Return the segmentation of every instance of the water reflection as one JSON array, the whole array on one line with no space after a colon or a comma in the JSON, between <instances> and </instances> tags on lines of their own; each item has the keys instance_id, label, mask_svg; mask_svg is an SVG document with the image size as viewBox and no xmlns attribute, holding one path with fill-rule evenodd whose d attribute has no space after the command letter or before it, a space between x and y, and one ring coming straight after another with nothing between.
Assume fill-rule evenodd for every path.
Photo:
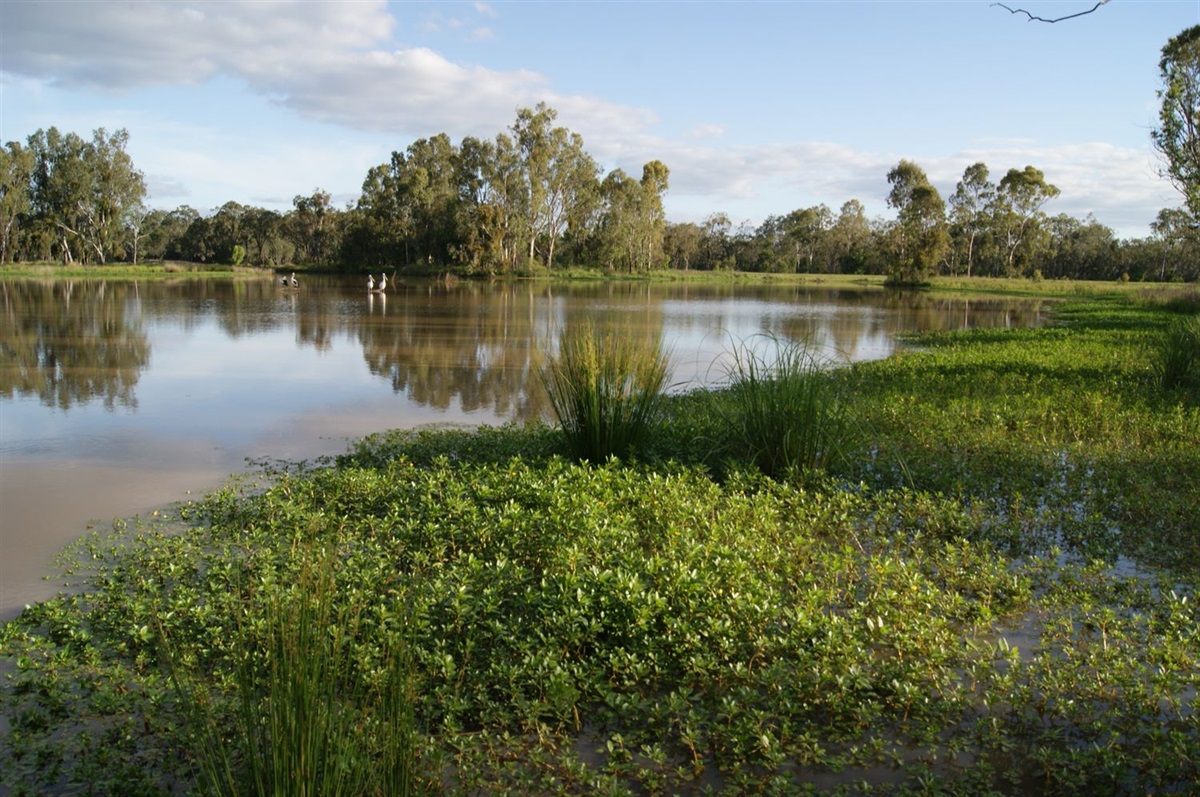
<instances>
[{"instance_id":1,"label":"water reflection","mask_svg":"<svg viewBox=\"0 0 1200 797\"><path fill-rule=\"evenodd\" d=\"M377 430L436 422L486 423L544 417L547 404L536 377L542 355L553 349L560 329L584 320L662 336L672 353L673 381L679 388L722 381L732 346L757 334L807 341L830 358L844 361L885 357L894 350L897 333L971 326L1036 326L1045 320L1042 301L972 300L921 295L772 286L650 284L430 283L391 285L387 294L368 294L360 278L308 277L297 290L283 289L273 279L180 279L166 281L46 280L0 281L4 304L0 332L0 617L53 589L38 582L55 552L94 519L99 525L182 498L181 484L204 491L245 466L246 458L307 458L344 451L348 440Z\"/></svg>"},{"instance_id":2,"label":"water reflection","mask_svg":"<svg viewBox=\"0 0 1200 797\"><path fill-rule=\"evenodd\" d=\"M1045 303L1035 300L963 299L874 290L825 290L800 287L607 283L557 286L533 284L432 283L399 285L391 294L366 293L347 280L320 277L307 279L300 290L283 290L272 280L183 279L157 283L35 280L4 282L0 377L6 398L36 396L43 404L64 410L97 399L107 408L136 408L139 377L150 364L152 346L194 334L212 323L230 341L246 341L239 354L252 359L269 357L272 346L262 345L273 333L292 332L296 346L331 353L338 338L356 340L368 369L408 401L441 410L490 411L505 417L531 418L544 408L532 387L539 355L552 346L558 329L585 319L661 332L674 353L677 381L692 385L713 382L711 364L738 341L762 333L789 340L806 341L833 359L847 361L888 356L902 332L985 326L1027 327L1042 323Z\"/></svg>"},{"instance_id":3,"label":"water reflection","mask_svg":"<svg viewBox=\"0 0 1200 797\"><path fill-rule=\"evenodd\" d=\"M137 313L137 283L50 281L2 282L3 314L0 318L0 387L6 397L36 396L42 404L66 410L80 403L101 399L106 407L137 406L134 391L141 371L149 362L150 345Z\"/></svg>"}]
</instances>

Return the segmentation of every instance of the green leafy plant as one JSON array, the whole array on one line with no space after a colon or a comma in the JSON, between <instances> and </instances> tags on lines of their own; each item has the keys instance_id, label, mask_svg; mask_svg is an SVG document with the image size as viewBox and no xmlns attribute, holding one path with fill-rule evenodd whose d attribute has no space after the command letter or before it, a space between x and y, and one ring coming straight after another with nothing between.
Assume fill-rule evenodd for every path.
<instances>
[{"instance_id":1,"label":"green leafy plant","mask_svg":"<svg viewBox=\"0 0 1200 797\"><path fill-rule=\"evenodd\" d=\"M647 338L629 330L609 329L601 332L590 322L562 331L557 356L550 359L541 371L542 380L555 415L574 455L580 459L598 463L611 457L626 458L646 441L651 429L660 416L669 372L669 358L657 336Z\"/></svg>"}]
</instances>

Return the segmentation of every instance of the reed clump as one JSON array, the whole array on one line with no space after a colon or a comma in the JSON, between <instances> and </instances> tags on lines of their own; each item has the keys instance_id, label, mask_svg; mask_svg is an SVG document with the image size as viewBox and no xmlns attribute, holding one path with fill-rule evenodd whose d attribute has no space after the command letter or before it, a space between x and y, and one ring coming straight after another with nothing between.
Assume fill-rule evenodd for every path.
<instances>
[{"instance_id":1,"label":"reed clump","mask_svg":"<svg viewBox=\"0 0 1200 797\"><path fill-rule=\"evenodd\" d=\"M198 781L209 794L227 797L246 795L288 797L407 795L413 792L414 727L411 664L401 641L366 626L366 612L339 604L333 556L306 550L299 555L299 571L293 580L271 584L246 602L238 631L243 646L229 676L233 694L227 701L198 677L185 675L164 633L160 632L171 678L184 705ZM354 643L364 632L387 640L381 661L368 672L352 661Z\"/></svg>"},{"instance_id":2,"label":"reed clump","mask_svg":"<svg viewBox=\"0 0 1200 797\"><path fill-rule=\"evenodd\" d=\"M645 444L655 423L660 419L669 372L669 357L658 334L641 335L630 329L599 329L590 322L564 330L560 336L557 356L551 357L541 371L541 377L554 413L573 455L582 460L601 463L611 458L625 459Z\"/></svg>"},{"instance_id":3,"label":"reed clump","mask_svg":"<svg viewBox=\"0 0 1200 797\"><path fill-rule=\"evenodd\" d=\"M1173 320L1168 326L1156 350L1156 371L1161 388L1168 391L1178 389L1200 397L1200 315L1192 315Z\"/></svg>"},{"instance_id":4,"label":"reed clump","mask_svg":"<svg viewBox=\"0 0 1200 797\"><path fill-rule=\"evenodd\" d=\"M841 457L852 431L843 401L826 365L802 342L782 340L772 336L759 336L734 346L728 376L730 383L721 413L726 431L725 455L753 462L763 473L774 478L795 477L803 479L814 473L824 471Z\"/></svg>"}]
</instances>

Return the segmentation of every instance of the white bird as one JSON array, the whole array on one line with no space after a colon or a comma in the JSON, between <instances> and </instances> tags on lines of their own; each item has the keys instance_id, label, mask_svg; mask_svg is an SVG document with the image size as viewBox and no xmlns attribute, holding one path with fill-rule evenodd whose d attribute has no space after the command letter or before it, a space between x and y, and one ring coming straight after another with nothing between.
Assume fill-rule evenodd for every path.
<instances>
[{"instance_id":1,"label":"white bird","mask_svg":"<svg viewBox=\"0 0 1200 797\"><path fill-rule=\"evenodd\" d=\"M293 272L290 278L290 284L292 288L298 288L298 282Z\"/></svg>"},{"instance_id":2,"label":"white bird","mask_svg":"<svg viewBox=\"0 0 1200 797\"><path fill-rule=\"evenodd\" d=\"M378 290L383 293L386 289L387 283L387 278L386 274L381 274L381 278Z\"/></svg>"},{"instance_id":3,"label":"white bird","mask_svg":"<svg viewBox=\"0 0 1200 797\"><path fill-rule=\"evenodd\" d=\"M369 274L368 277L368 290L369 292L374 290L375 284L374 280L373 275Z\"/></svg>"}]
</instances>

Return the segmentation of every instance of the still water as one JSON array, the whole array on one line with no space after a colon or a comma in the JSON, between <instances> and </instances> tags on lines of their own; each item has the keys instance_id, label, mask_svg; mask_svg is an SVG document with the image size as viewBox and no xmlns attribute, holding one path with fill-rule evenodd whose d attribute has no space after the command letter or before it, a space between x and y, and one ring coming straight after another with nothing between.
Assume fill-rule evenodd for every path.
<instances>
[{"instance_id":1,"label":"still water","mask_svg":"<svg viewBox=\"0 0 1200 797\"><path fill-rule=\"evenodd\" d=\"M434 423L481 424L546 417L546 404L537 379L538 362L563 328L585 320L660 333L672 356L674 390L723 382L732 346L762 335L806 342L831 360L848 361L888 357L900 332L980 326L1034 326L1045 322L1046 303L800 287L723 285L414 283L390 286L387 294L368 294L364 278L311 277L292 290L272 280L192 279L147 282L103 280L0 280L0 619L10 618L23 604L51 596L58 586L45 578L59 549L86 532L220 486L226 477L261 459L308 459L344 451L349 441L375 431Z\"/></svg>"}]
</instances>

